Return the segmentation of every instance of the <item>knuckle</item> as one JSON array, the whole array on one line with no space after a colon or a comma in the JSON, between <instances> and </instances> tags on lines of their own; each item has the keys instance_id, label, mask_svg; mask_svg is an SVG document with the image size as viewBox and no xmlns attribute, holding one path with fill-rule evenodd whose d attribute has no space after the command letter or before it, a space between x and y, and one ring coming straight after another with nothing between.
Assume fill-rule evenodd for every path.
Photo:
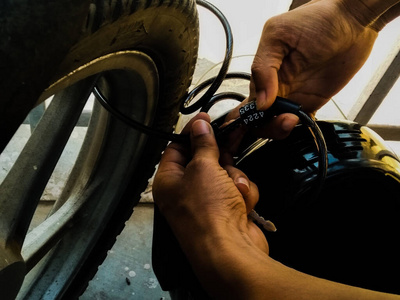
<instances>
[{"instance_id":1,"label":"knuckle","mask_svg":"<svg viewBox=\"0 0 400 300\"><path fill-rule=\"evenodd\" d=\"M251 66L251 72L253 76L256 76L263 72L263 59L258 55L256 55Z\"/></svg>"},{"instance_id":2,"label":"knuckle","mask_svg":"<svg viewBox=\"0 0 400 300\"><path fill-rule=\"evenodd\" d=\"M210 168L210 167L214 166L215 162L211 159L204 157L194 157L190 163L192 168L196 169L197 170L205 170Z\"/></svg>"}]
</instances>

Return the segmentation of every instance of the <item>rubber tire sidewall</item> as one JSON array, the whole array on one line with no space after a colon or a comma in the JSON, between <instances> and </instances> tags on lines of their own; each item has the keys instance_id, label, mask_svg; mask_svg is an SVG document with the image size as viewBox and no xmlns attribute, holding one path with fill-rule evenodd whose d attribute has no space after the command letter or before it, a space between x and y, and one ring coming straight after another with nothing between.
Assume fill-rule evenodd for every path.
<instances>
[{"instance_id":1,"label":"rubber tire sidewall","mask_svg":"<svg viewBox=\"0 0 400 300\"><path fill-rule=\"evenodd\" d=\"M195 2L191 0L165 1L161 0L153 1L140 0L132 2L130 7L123 7L123 1L113 2L115 6L111 7L109 1L97 1L92 3L89 9L85 27L81 36L63 60L53 78L54 82L81 66L99 57L112 53L125 50L137 50L145 52L153 59L157 66L159 72L160 86L159 97L155 115L153 127L165 131L171 131L177 120L181 100L190 85L197 58L198 44L198 20ZM149 137L144 147L143 154L124 191L119 191L122 195L106 223L102 233L78 271L72 282L64 292L62 299L75 299L86 289L87 283L92 277L114 243L117 235L121 232L134 207L140 199L140 195L154 171L154 167L158 162L162 151L167 142ZM30 102L25 106L31 106Z\"/></svg>"},{"instance_id":2,"label":"rubber tire sidewall","mask_svg":"<svg viewBox=\"0 0 400 300\"><path fill-rule=\"evenodd\" d=\"M72 49L62 64L55 78L59 78L74 69L98 57L111 53L123 50L140 50L149 55L155 62L159 71L160 79L160 91L157 109L153 127L165 131L171 131L177 120L181 100L190 85L197 57L198 43L198 26L197 11L193 1L172 1L167 5L160 0L147 7L144 0L134 13L127 16L123 15L115 21L105 20L96 32L84 37ZM87 283L95 274L98 266L104 259L108 250L112 247L117 236L125 225L125 221L130 217L133 208L139 200L141 193L145 188L149 179L154 172L154 167L159 161L160 155L167 142L157 139L149 138L143 152L143 156L121 199L119 204L109 221L102 235L94 247L72 283L64 295L62 299L72 299L79 296L87 287Z\"/></svg>"}]
</instances>

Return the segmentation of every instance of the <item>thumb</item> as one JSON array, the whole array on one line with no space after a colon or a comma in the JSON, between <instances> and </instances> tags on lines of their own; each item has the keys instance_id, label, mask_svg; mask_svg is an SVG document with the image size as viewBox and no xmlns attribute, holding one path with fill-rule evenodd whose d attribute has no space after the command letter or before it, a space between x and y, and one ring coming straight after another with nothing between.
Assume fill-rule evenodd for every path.
<instances>
[{"instance_id":1,"label":"thumb","mask_svg":"<svg viewBox=\"0 0 400 300\"><path fill-rule=\"evenodd\" d=\"M275 100L277 96L278 92L278 71L277 67L271 65L270 58L266 56L262 56L259 54L257 54L253 62L251 70L252 76L250 87L251 93L250 91L251 98L256 99L257 109L260 110L265 110L271 106Z\"/></svg>"},{"instance_id":2,"label":"thumb","mask_svg":"<svg viewBox=\"0 0 400 300\"><path fill-rule=\"evenodd\" d=\"M219 150L214 134L213 130L209 122L204 120L200 119L193 122L191 129L191 140L192 152L193 158L199 157L206 158L210 158L214 160L218 161L219 157Z\"/></svg>"},{"instance_id":3,"label":"thumb","mask_svg":"<svg viewBox=\"0 0 400 300\"><path fill-rule=\"evenodd\" d=\"M281 33L279 23L278 26L272 17L265 25L263 31L257 51L251 68L252 76L252 89L257 102L257 108L260 110L264 110L271 106L275 99L278 93L279 80L278 73L285 57L288 53L287 45L281 40Z\"/></svg>"}]
</instances>

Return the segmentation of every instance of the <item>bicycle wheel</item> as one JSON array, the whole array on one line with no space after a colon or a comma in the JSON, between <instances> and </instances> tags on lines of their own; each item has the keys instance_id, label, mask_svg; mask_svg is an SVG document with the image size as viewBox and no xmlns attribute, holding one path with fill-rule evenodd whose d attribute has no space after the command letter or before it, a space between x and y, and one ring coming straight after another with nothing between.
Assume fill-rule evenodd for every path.
<instances>
[{"instance_id":1,"label":"bicycle wheel","mask_svg":"<svg viewBox=\"0 0 400 300\"><path fill-rule=\"evenodd\" d=\"M131 129L111 116L95 103L83 145L64 189L47 219L27 234L29 224L41 195L91 91L95 84L119 110L145 124L161 130L171 131L176 121L181 98L189 86L196 61L198 42L198 22L195 2L191 0L151 1L97 1L90 4L84 32L59 65L52 84L40 97L38 102L55 93L54 98L18 159L0 187L1 224L0 229L1 238L0 257L7 258L7 264L0 263L0 289L3 297L12 299L19 287L18 281L25 279L17 299L73 299L80 295L104 258L129 217L157 163L165 142L145 135Z\"/></svg>"}]
</instances>

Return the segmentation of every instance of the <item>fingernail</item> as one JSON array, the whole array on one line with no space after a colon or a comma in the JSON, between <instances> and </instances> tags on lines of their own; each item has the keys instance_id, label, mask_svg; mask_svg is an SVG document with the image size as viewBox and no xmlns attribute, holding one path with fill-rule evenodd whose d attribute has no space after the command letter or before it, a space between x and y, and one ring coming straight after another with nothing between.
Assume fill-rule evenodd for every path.
<instances>
[{"instance_id":1,"label":"fingernail","mask_svg":"<svg viewBox=\"0 0 400 300\"><path fill-rule=\"evenodd\" d=\"M284 118L281 124L282 131L283 130L287 132L291 131L296 125L297 124L299 120L297 116L293 115L294 116L288 116Z\"/></svg>"},{"instance_id":2,"label":"fingernail","mask_svg":"<svg viewBox=\"0 0 400 300\"><path fill-rule=\"evenodd\" d=\"M249 191L250 187L249 183L247 179L243 177L240 177L235 180L235 184L238 184L245 185Z\"/></svg>"},{"instance_id":3,"label":"fingernail","mask_svg":"<svg viewBox=\"0 0 400 300\"><path fill-rule=\"evenodd\" d=\"M197 120L193 123L192 128L192 132L193 136L198 136L211 133L210 132L210 124L203 120Z\"/></svg>"},{"instance_id":4,"label":"fingernail","mask_svg":"<svg viewBox=\"0 0 400 300\"><path fill-rule=\"evenodd\" d=\"M267 104L266 93L263 89L262 91L257 92L256 101L257 110L263 110Z\"/></svg>"}]
</instances>

